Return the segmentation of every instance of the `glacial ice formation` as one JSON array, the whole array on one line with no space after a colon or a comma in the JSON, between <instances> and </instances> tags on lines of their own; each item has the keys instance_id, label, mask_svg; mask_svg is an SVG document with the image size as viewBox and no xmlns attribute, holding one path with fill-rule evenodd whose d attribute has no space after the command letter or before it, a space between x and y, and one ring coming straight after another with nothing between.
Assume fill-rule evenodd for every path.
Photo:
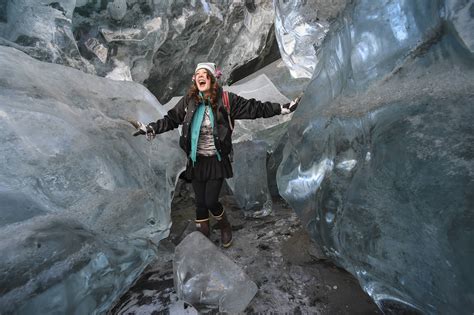
<instances>
[{"instance_id":1,"label":"glacial ice formation","mask_svg":"<svg viewBox=\"0 0 474 315\"><path fill-rule=\"evenodd\" d=\"M235 83L234 85L240 85L256 78L261 75L265 75L268 79L275 87L278 92L277 94L282 94L290 100L302 95L303 91L309 83L311 79L305 78L292 78L289 68L285 64L282 59L279 59L249 75L243 79Z\"/></svg>"},{"instance_id":2,"label":"glacial ice formation","mask_svg":"<svg viewBox=\"0 0 474 315\"><path fill-rule=\"evenodd\" d=\"M474 128L474 58L472 48L472 14L469 18L466 12L474 7L473 1L382 1L360 0L350 4L328 34L319 52L313 79L288 127L289 137L277 176L279 191L295 210L312 235L335 261L356 276L365 290L387 313L396 305L425 313L470 314L474 308L474 276L471 271L474 258L474 218L473 214L474 186Z\"/></svg>"},{"instance_id":3,"label":"glacial ice formation","mask_svg":"<svg viewBox=\"0 0 474 315\"><path fill-rule=\"evenodd\" d=\"M76 68L88 73L95 73L94 67L84 58L80 54L72 29L72 18L76 0L64 0L60 1L46 0L41 2L28 0L16 0L14 1L3 1L0 5L0 44L14 47L37 59L44 61L63 64L72 67Z\"/></svg>"},{"instance_id":4,"label":"glacial ice formation","mask_svg":"<svg viewBox=\"0 0 474 315\"><path fill-rule=\"evenodd\" d=\"M211 59L222 66L225 74L261 53L274 16L270 0L213 3L202 1L185 5L181 2L135 0L91 1L87 0L1 1L0 6L0 150L0 310L7 313L102 313L154 256L154 243L166 235L169 224L169 206L177 174L185 166L185 157L176 144L177 132L161 135L151 143L142 138L132 138L125 117L151 122L165 113L147 89L129 82L113 82L57 65L34 61L19 50L37 59L65 65L115 79L144 81L164 101L185 91L196 62ZM313 79L291 121L261 126L262 121L239 123L235 134L236 146L253 147L260 166L266 159L267 181L261 176L253 195L242 191L241 204L264 203L275 190L271 183L279 164L277 177L280 194L291 204L312 235L339 264L354 274L379 306L387 311L396 303L427 313L467 313L474 308L474 279L470 268L474 258L473 173L474 36L473 0L404 1L400 0L275 1L276 31L283 59L294 76ZM270 79L288 97L299 89L277 66ZM234 187L247 185L248 173L241 173L251 157L244 157L235 168ZM259 91L255 98L269 100L271 96Z\"/></svg>"},{"instance_id":5,"label":"glacial ice formation","mask_svg":"<svg viewBox=\"0 0 474 315\"><path fill-rule=\"evenodd\" d=\"M290 71L291 75L295 78L311 78L318 61L318 57L316 53L325 37L330 27L331 23L344 8L348 0L296 0L292 1L274 0L275 14L275 31L282 59Z\"/></svg>"},{"instance_id":6,"label":"glacial ice formation","mask_svg":"<svg viewBox=\"0 0 474 315\"><path fill-rule=\"evenodd\" d=\"M260 55L268 42L268 33L274 21L274 13L272 1L268 0L254 1L201 1L201 5L185 5L178 3L167 5L166 9L172 13L168 15L169 21L169 33L167 38L155 55L154 62L149 79L145 81L145 85L164 103L174 96L184 95L191 82L190 75L194 72L197 62L214 61L222 70L223 74L222 81L226 82L233 69L244 64Z\"/></svg>"},{"instance_id":7,"label":"glacial ice formation","mask_svg":"<svg viewBox=\"0 0 474 315\"><path fill-rule=\"evenodd\" d=\"M119 82L86 74L72 68L38 61L13 48L0 46L0 152L0 283L0 312L24 314L78 313L85 314L105 313L115 299L122 294L154 256L157 243L168 234L170 223L170 205L177 176L185 166L186 158L177 144L178 134L172 131L148 143L143 137L131 137L133 129L125 119L134 118L144 121L151 121L161 116L157 99L143 86L129 82Z\"/></svg>"},{"instance_id":8,"label":"glacial ice formation","mask_svg":"<svg viewBox=\"0 0 474 315\"><path fill-rule=\"evenodd\" d=\"M272 211L272 198L268 187L267 170L267 151L269 147L265 141L259 140L253 141L242 141L233 145L234 152L233 159L234 177L226 180L228 185L231 189L240 207L247 216L258 217L269 215Z\"/></svg>"},{"instance_id":9,"label":"glacial ice formation","mask_svg":"<svg viewBox=\"0 0 474 315\"><path fill-rule=\"evenodd\" d=\"M169 30L168 20L166 14L160 13L157 9L157 4L150 1L137 1L116 0L105 2L88 2L82 5L76 3L76 7L72 19L72 28L77 42L82 55L92 63L98 75L117 80L131 80L141 83L147 79L153 64L154 55L167 38ZM91 49L88 44L91 40L97 42L107 50L106 58L101 58L96 49Z\"/></svg>"},{"instance_id":10,"label":"glacial ice formation","mask_svg":"<svg viewBox=\"0 0 474 315\"><path fill-rule=\"evenodd\" d=\"M185 237L181 243L176 247L173 265L174 282L178 297L194 306L205 305L214 305L219 306L219 311L232 314L237 314L243 312L258 290L257 286L245 273L242 269L238 266L208 239L202 233L195 231Z\"/></svg>"},{"instance_id":11,"label":"glacial ice formation","mask_svg":"<svg viewBox=\"0 0 474 315\"><path fill-rule=\"evenodd\" d=\"M196 64L203 61L215 61L223 70L225 82L232 70L261 55L265 48L274 17L273 5L271 0L245 2L239 1L193 1L186 3L178 1L122 0L97 1L87 0L16 0L14 1L2 1L0 5L0 44L16 48L39 60L66 65L93 74L117 80L132 80L144 84L164 103L174 96L183 95L190 82L190 77Z\"/></svg>"}]
</instances>

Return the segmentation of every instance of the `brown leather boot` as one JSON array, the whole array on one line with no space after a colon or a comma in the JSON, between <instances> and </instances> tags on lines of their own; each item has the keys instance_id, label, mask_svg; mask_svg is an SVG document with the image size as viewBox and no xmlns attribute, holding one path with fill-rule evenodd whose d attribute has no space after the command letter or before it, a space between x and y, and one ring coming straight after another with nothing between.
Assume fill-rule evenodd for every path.
<instances>
[{"instance_id":1,"label":"brown leather boot","mask_svg":"<svg viewBox=\"0 0 474 315\"><path fill-rule=\"evenodd\" d=\"M197 220L195 221L196 225L196 229L200 232L205 236L209 238L210 234L209 221L209 219L204 219L206 220Z\"/></svg>"},{"instance_id":2,"label":"brown leather boot","mask_svg":"<svg viewBox=\"0 0 474 315\"><path fill-rule=\"evenodd\" d=\"M231 245L232 241L232 229L231 225L227 219L227 217L224 211L221 215L216 217L219 223L219 225L221 232L221 241L223 248L227 248Z\"/></svg>"}]
</instances>

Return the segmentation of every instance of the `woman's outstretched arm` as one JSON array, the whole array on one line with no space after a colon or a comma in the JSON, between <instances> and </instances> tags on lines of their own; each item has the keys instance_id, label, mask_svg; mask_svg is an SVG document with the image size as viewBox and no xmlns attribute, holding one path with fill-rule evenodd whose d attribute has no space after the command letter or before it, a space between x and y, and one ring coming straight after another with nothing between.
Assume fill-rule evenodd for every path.
<instances>
[{"instance_id":1,"label":"woman's outstretched arm","mask_svg":"<svg viewBox=\"0 0 474 315\"><path fill-rule=\"evenodd\" d=\"M282 104L268 102L263 102L253 99L246 99L237 95L233 93L229 93L230 103L231 104L230 109L231 118L236 119L245 119L266 118L281 114L288 114L292 112L297 108L300 98L300 96L290 103Z\"/></svg>"}]
</instances>

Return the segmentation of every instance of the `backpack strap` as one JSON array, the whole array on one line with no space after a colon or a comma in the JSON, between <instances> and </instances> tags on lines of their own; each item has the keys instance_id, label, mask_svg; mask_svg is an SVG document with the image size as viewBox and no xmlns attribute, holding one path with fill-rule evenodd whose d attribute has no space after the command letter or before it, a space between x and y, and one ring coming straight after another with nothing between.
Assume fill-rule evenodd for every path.
<instances>
[{"instance_id":1,"label":"backpack strap","mask_svg":"<svg viewBox=\"0 0 474 315\"><path fill-rule=\"evenodd\" d=\"M222 97L224 106L227 112L228 116L229 124L232 131L234 128L230 115L230 105L229 96L227 91L223 91Z\"/></svg>"}]
</instances>

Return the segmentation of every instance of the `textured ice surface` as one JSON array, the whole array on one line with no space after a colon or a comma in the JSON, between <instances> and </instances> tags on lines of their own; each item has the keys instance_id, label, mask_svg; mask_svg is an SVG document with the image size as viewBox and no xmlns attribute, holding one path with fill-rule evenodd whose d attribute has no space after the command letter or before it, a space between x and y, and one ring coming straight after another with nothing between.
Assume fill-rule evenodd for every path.
<instances>
[{"instance_id":1,"label":"textured ice surface","mask_svg":"<svg viewBox=\"0 0 474 315\"><path fill-rule=\"evenodd\" d=\"M188 314L193 315L197 315L199 314L197 310L192 306L188 303L185 302L181 300L179 300L176 302L171 304L169 308L168 307L169 314L184 315ZM153 310L150 311L153 312Z\"/></svg>"},{"instance_id":2,"label":"textured ice surface","mask_svg":"<svg viewBox=\"0 0 474 315\"><path fill-rule=\"evenodd\" d=\"M133 118L148 122L161 116L157 108L161 106L150 92L142 86L128 82L119 82L92 76L71 68L38 61L12 48L0 46L0 155L0 310L7 313L14 310L21 314L74 313L88 314L105 312L110 305L135 279L154 255L154 244L167 235L170 224L169 210L176 177L185 165L185 158L177 144L177 132L170 132L149 143L142 137L135 138L130 135L134 130L124 119Z\"/></svg>"},{"instance_id":3,"label":"textured ice surface","mask_svg":"<svg viewBox=\"0 0 474 315\"><path fill-rule=\"evenodd\" d=\"M447 313L470 314L474 308L474 275L471 271L474 257L474 218L472 210L474 195L474 128L474 57L461 33L472 33L472 17L464 22L448 20L453 14L445 15L446 1L370 1L354 1L322 45L314 77L288 127L290 140L286 144L283 161L278 170L278 183L280 192L296 211L312 235L337 262L356 276L363 287L382 308L395 302L429 313ZM460 13L473 5L472 1L464 1L454 10Z\"/></svg>"},{"instance_id":4,"label":"textured ice surface","mask_svg":"<svg viewBox=\"0 0 474 315\"><path fill-rule=\"evenodd\" d=\"M150 77L145 83L148 88L164 103L174 96L185 94L191 82L191 76L198 62L209 61L215 62L222 70L223 74L222 81L225 82L230 75L232 70L244 64L258 56L266 47L267 37L274 20L274 12L272 0L246 1L207 1L203 0L184 5L183 2L167 1L160 2L158 12L170 12L167 16L169 23L169 31L168 36L155 55L154 62Z\"/></svg>"},{"instance_id":5,"label":"textured ice surface","mask_svg":"<svg viewBox=\"0 0 474 315\"><path fill-rule=\"evenodd\" d=\"M258 289L255 283L246 275L242 269L238 266L208 239L201 233L196 231L186 236L183 240L176 248L173 263L173 268L175 287L179 298L195 306L202 305L219 305L219 312L226 312L234 314L244 311L246 307L255 295Z\"/></svg>"},{"instance_id":6,"label":"textured ice surface","mask_svg":"<svg viewBox=\"0 0 474 315\"><path fill-rule=\"evenodd\" d=\"M474 28L474 7L473 1L457 0L445 0L445 13L450 25L454 31L461 43L474 54L474 32L472 31Z\"/></svg>"},{"instance_id":7,"label":"textured ice surface","mask_svg":"<svg viewBox=\"0 0 474 315\"><path fill-rule=\"evenodd\" d=\"M187 1L115 0L106 1L46 0L17 0L13 1L1 0L0 5L0 44L15 47L40 60L62 64L116 80L131 80L141 83L145 81L150 90L164 102L168 101L171 97L184 94L190 83L190 78L196 64L203 61L215 61L223 70L225 82L232 70L259 56L265 48L269 32L274 20L273 1L267 0L249 2L237 1Z\"/></svg>"},{"instance_id":8,"label":"textured ice surface","mask_svg":"<svg viewBox=\"0 0 474 315\"><path fill-rule=\"evenodd\" d=\"M240 85L254 79L262 74L266 76L280 93L289 99L293 99L301 95L306 87L311 80L307 78L298 78L296 79L292 77L288 68L285 64L282 59L279 59L249 75L243 79L235 83L234 85Z\"/></svg>"},{"instance_id":9,"label":"textured ice surface","mask_svg":"<svg viewBox=\"0 0 474 315\"><path fill-rule=\"evenodd\" d=\"M136 82L142 82L148 78L153 62L154 54L167 38L169 29L166 11L159 12L152 1L136 1L132 2L124 0L115 0L106 2L91 2L82 5L77 3L72 20L72 28L77 42L83 56L93 64L98 75L107 77L116 80L132 80ZM107 60L103 61L95 54L87 53L84 49L90 40L98 41L109 53Z\"/></svg>"},{"instance_id":10,"label":"textured ice surface","mask_svg":"<svg viewBox=\"0 0 474 315\"><path fill-rule=\"evenodd\" d=\"M275 31L282 58L294 78L311 78L319 58L316 53L325 37L329 29L330 23L346 6L347 0L296 0L292 1L274 0L275 12Z\"/></svg>"},{"instance_id":11,"label":"textured ice surface","mask_svg":"<svg viewBox=\"0 0 474 315\"><path fill-rule=\"evenodd\" d=\"M94 67L84 58L80 54L72 29L72 18L76 0L62 0L58 1L48 0L41 1L23 0L17 0L13 1L3 0L0 6L0 40L2 44L16 47L34 58L45 61L62 64L76 68L89 73L95 73Z\"/></svg>"}]
</instances>

